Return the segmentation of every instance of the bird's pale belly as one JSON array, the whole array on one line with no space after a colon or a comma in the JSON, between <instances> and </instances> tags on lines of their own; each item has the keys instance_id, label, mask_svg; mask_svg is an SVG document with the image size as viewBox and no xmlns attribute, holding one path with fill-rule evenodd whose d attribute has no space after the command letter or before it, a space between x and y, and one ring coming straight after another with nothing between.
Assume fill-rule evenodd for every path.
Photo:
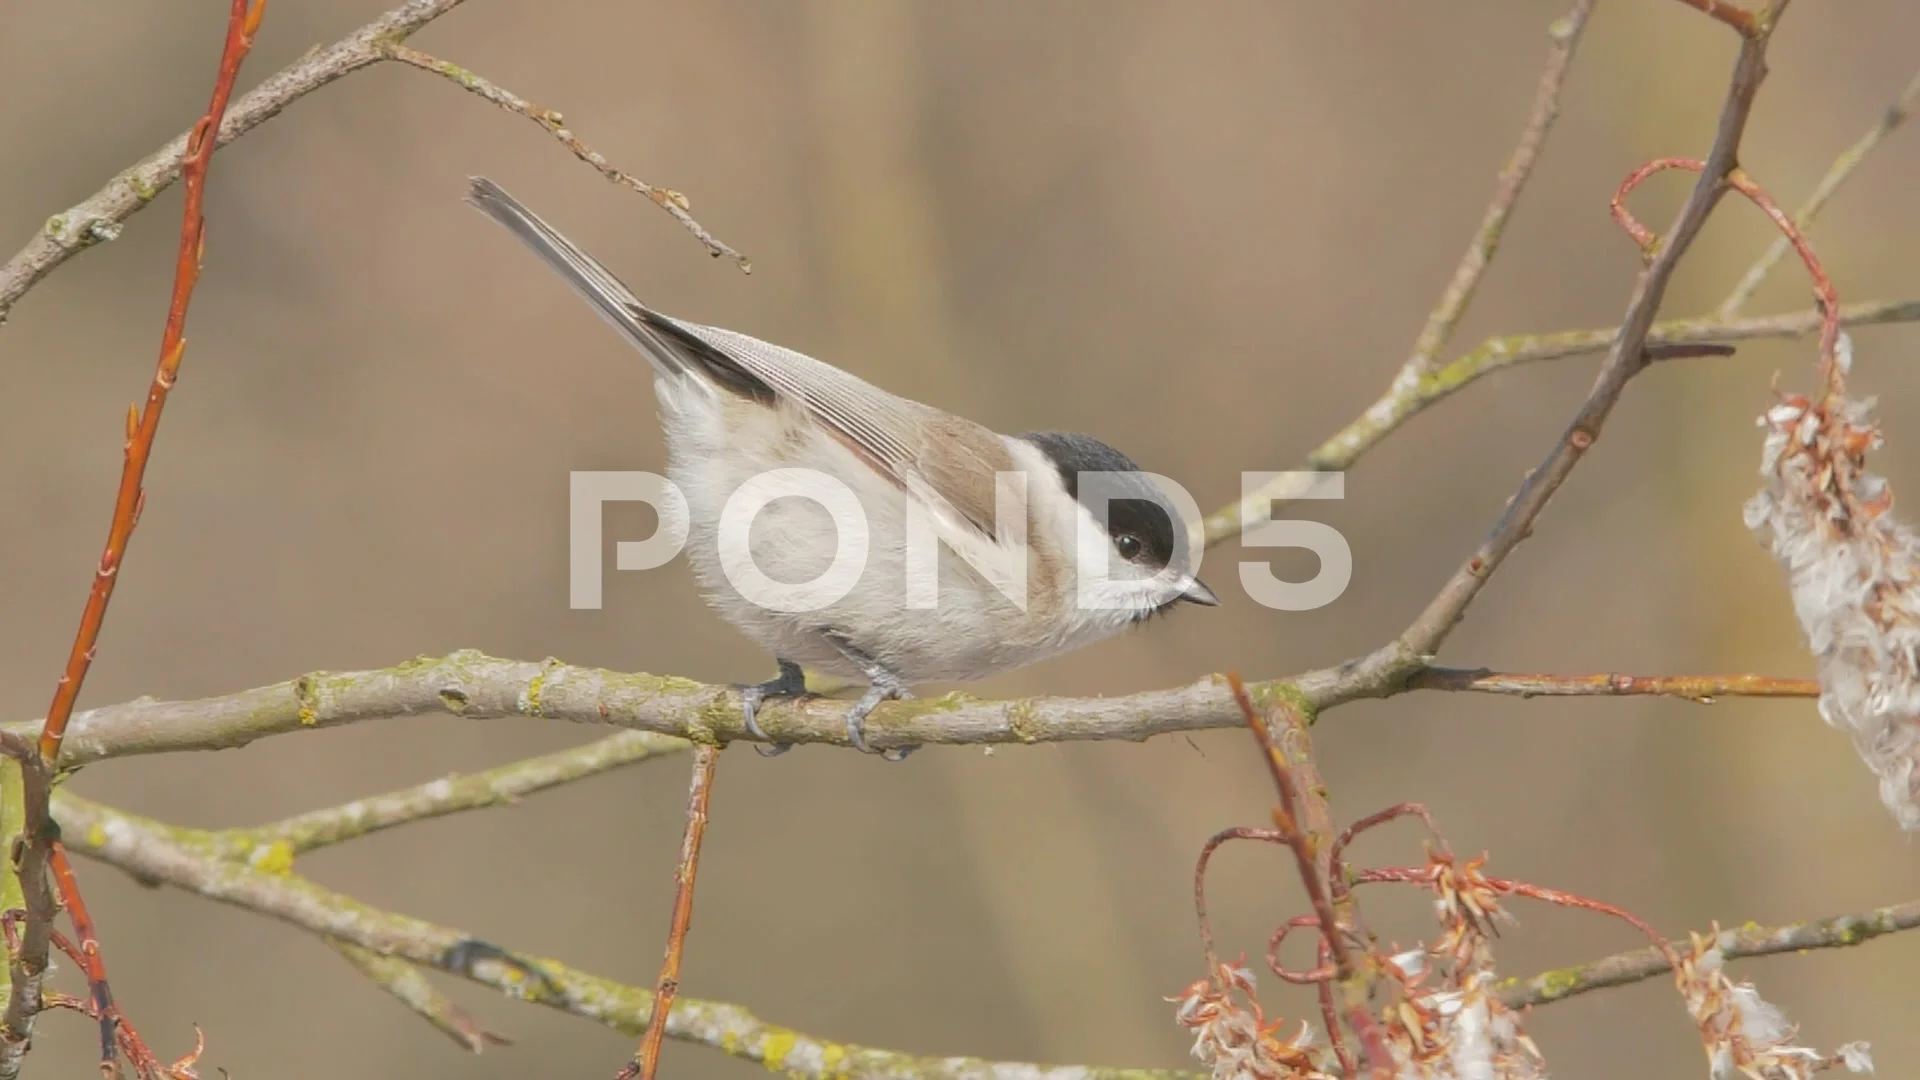
<instances>
[{"instance_id":1,"label":"bird's pale belly","mask_svg":"<svg viewBox=\"0 0 1920 1080\"><path fill-rule=\"evenodd\" d=\"M826 635L835 634L910 683L979 679L1042 659L1072 645L1048 634L1049 624L1036 617L1032 602L1024 613L965 566L951 566L942 560L939 592L931 609L906 604L903 559L896 553L875 552L864 578L843 599L810 611L774 611L745 596L721 570L717 553L690 537L688 555L709 602L721 616L774 655L841 678L859 678L862 672ZM780 578L775 557L757 561L772 577Z\"/></svg>"}]
</instances>

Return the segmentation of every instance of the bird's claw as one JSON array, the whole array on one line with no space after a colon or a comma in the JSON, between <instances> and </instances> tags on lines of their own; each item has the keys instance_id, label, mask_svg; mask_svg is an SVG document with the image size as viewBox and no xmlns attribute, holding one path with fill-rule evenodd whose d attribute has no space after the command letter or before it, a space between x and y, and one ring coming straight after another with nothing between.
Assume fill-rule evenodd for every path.
<instances>
[{"instance_id":1,"label":"bird's claw","mask_svg":"<svg viewBox=\"0 0 1920 1080\"><path fill-rule=\"evenodd\" d=\"M798 664L778 659L780 673L778 677L760 683L741 686L744 728L756 741L754 746L757 753L764 757L778 756L791 749L792 743L780 743L770 738L757 723L757 714L760 706L769 698L792 698L809 696L803 673Z\"/></svg>"}]
</instances>

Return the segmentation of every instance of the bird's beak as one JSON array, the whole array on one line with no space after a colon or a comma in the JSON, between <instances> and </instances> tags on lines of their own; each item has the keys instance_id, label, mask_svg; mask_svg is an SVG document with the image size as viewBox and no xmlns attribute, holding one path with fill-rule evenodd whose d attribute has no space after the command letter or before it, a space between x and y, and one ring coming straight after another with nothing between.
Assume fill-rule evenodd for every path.
<instances>
[{"instance_id":1,"label":"bird's beak","mask_svg":"<svg viewBox=\"0 0 1920 1080\"><path fill-rule=\"evenodd\" d=\"M1217 597L1210 588L1197 578L1187 578L1177 599L1204 606L1218 606L1219 602Z\"/></svg>"}]
</instances>

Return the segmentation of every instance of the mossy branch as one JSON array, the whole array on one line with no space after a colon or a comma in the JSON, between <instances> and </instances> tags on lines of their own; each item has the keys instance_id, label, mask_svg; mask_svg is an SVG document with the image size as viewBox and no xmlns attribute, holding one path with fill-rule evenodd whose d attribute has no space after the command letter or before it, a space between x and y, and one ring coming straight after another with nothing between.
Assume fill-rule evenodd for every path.
<instances>
[{"instance_id":1,"label":"mossy branch","mask_svg":"<svg viewBox=\"0 0 1920 1080\"><path fill-rule=\"evenodd\" d=\"M1728 960L1757 957L1815 949L1851 947L1893 933L1920 927L1920 900L1866 911L1770 927L1752 923L1719 933L1716 944ZM1633 983L1672 971L1667 952L1651 946L1522 979L1507 980L1497 988L1503 1002L1513 1008L1550 1003L1596 990Z\"/></svg>"},{"instance_id":2,"label":"mossy branch","mask_svg":"<svg viewBox=\"0 0 1920 1080\"><path fill-rule=\"evenodd\" d=\"M499 990L506 995L578 1016L637 1037L648 1019L653 992L582 971L555 960L525 954L477 940L463 931L376 909L313 882L284 865L263 868L223 854L218 834L172 826L104 806L63 791L54 795L54 812L73 850L123 870L146 883L168 885L291 924L346 950L358 969L374 975L391 991L400 977L394 961L441 971ZM803 1080L868 1074L934 1080L1194 1080L1195 1074L1170 1071L1039 1065L956 1057L928 1057L817 1038L761 1019L740 1005L681 996L674 1002L666 1024L667 1037L709 1047Z\"/></svg>"},{"instance_id":3,"label":"mossy branch","mask_svg":"<svg viewBox=\"0 0 1920 1080\"><path fill-rule=\"evenodd\" d=\"M363 800L360 806L306 813L246 834L248 843L282 841L304 850L416 819L502 801L674 748L676 739L714 744L748 740L735 688L675 677L491 657L473 649L359 672L316 672L272 685L196 701L139 700L75 713L59 761L62 770L128 755L235 748L261 738L435 712L475 719L521 717L629 728L637 737L602 740L590 759L568 751L509 767L513 772L451 779ZM917 743L969 745L1146 739L1158 735L1239 726L1238 712L1223 676L1210 675L1183 686L1113 697L986 700L961 693L883 704L868 722L868 739L876 748ZM1558 696L1617 696L1623 693L1659 694L1690 700L1805 692L1801 685L1753 675L1533 675L1504 677L1429 667L1397 642L1339 665L1249 685L1256 698L1281 696L1310 716L1355 699L1388 697L1414 689L1503 693L1552 693ZM782 741L847 745L843 702L819 698L768 705L760 715L769 737ZM4 729L31 735L39 721L19 721ZM1514 690L1511 679L1525 679L1530 689Z\"/></svg>"}]
</instances>

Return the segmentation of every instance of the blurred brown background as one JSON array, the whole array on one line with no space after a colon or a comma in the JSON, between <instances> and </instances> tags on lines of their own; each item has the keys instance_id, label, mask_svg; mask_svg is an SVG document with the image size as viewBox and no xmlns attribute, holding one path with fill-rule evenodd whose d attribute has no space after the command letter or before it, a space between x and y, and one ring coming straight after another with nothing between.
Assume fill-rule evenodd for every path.
<instances>
[{"instance_id":1,"label":"blurred brown background","mask_svg":"<svg viewBox=\"0 0 1920 1080\"><path fill-rule=\"evenodd\" d=\"M414 41L553 109L618 165L689 194L700 220L755 260L752 277L711 259L658 209L599 178L532 126L421 72L384 65L327 88L222 153L213 175L208 260L139 533L83 704L202 695L459 648L730 681L769 675L770 661L701 607L682 567L609 576L604 611L566 609L567 470L662 466L646 367L542 269L459 201L467 173L489 173L581 240L664 310L786 343L1006 431L1053 425L1104 435L1214 506L1236 494L1240 470L1286 468L1384 389L1461 251L1523 120L1558 2L1313 3L504 3L475 0ZM1147 744L927 751L900 767L829 750L725 755L683 988L813 1034L926 1053L1127 1065L1182 1065L1188 1043L1162 999L1202 972L1189 899L1192 857L1212 830L1264 818L1271 790L1243 732ZM1339 814L1424 799L1463 849L1492 849L1494 870L1619 901L1669 930L1830 914L1913 897L1920 871L1847 744L1804 703L1511 700L1425 694L1337 710L1317 736ZM1449 644L1445 660L1516 670L1809 672L1776 567L1742 527L1770 375L1807 386L1812 345L1771 343L1657 369L1633 385L1601 444ZM1356 579L1339 603L1308 615L1266 611L1233 586L1235 549L1216 550L1209 575L1227 603L980 687L988 695L1132 692L1227 669L1272 675L1340 660L1395 634L1468 551L1588 388L1595 359L1506 372L1413 422L1354 470L1345 503L1310 507L1352 541ZM0 717L42 714L107 523L125 405L145 389L160 328L181 201L178 189L25 298L0 334ZM209 1060L243 1077L606 1075L631 1051L628 1037L462 985L453 992L519 1045L470 1059L299 931L179 893L148 891L97 865L82 867L122 1000L164 1054L206 1026ZM629 981L650 982L661 953L685 783L681 760L318 853L302 866L331 887ZM1492 333L1608 324L1620 315L1637 262L1604 210L1615 182L1646 157L1705 151L1734 49L1733 35L1670 0L1604 2L1575 62L1561 122L1458 346ZM0 236L13 244L185 126L204 107L226 5L134 3L105 14L53 0L0 0ZM426 718L272 740L241 752L105 763L75 781L82 793L183 824L248 823L595 737L560 725ZM1910 77L1920 13L1900 0L1795 5L1780 35L1743 160L1791 206ZM1920 1069L1912 992L1920 933L1851 950L1741 964L1819 1047L1868 1037L1887 1077ZM1867 165L1814 234L1847 300L1920 295L1920 133L1902 132ZM1665 980L1544 1009L1532 1025L1556 1076L1698 1075L1704 1060ZM1212 883L1224 947L1254 953L1300 899L1282 858L1253 848L1224 855ZM1911 328L1861 331L1857 387L1882 395L1892 445L1875 460L1911 495L1920 430ZM1670 295L1669 315L1709 311L1769 237L1757 213L1727 202ZM1527 906L1499 956L1516 975L1638 944L1621 926ZM377 13L381 4L275 1L242 87ZM34 1072L88 1068L94 1035L71 1016L44 1020ZM745 1077L754 1068L701 1048L670 1046L666 1076ZM1431 924L1410 894L1371 909L1405 942ZM1804 306L1804 279L1784 263L1752 310ZM1664 225L1688 182L1654 182L1635 205ZM1420 858L1410 830L1365 847L1381 863ZM1273 984L1267 1007L1297 1017L1311 998ZM651 527L632 507L610 513L609 538Z\"/></svg>"}]
</instances>

